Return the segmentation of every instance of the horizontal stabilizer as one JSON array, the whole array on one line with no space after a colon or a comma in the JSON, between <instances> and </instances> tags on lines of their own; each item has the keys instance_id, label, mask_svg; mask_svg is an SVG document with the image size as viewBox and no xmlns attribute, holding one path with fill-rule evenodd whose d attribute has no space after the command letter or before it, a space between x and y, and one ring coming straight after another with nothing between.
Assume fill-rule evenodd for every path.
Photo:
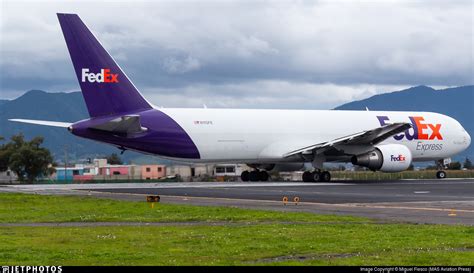
<instances>
[{"instance_id":1,"label":"horizontal stabilizer","mask_svg":"<svg viewBox=\"0 0 474 273\"><path fill-rule=\"evenodd\" d=\"M72 123L65 122L49 121L38 120L20 119L9 119L9 121L18 122L24 123L41 125L45 126L49 126L66 128L72 125Z\"/></svg>"},{"instance_id":2,"label":"horizontal stabilizer","mask_svg":"<svg viewBox=\"0 0 474 273\"><path fill-rule=\"evenodd\" d=\"M147 128L142 127L140 121L140 117L137 115L127 115L109 121L89 128L119 134L123 134L127 135L139 133L143 132L147 130Z\"/></svg>"}]
</instances>

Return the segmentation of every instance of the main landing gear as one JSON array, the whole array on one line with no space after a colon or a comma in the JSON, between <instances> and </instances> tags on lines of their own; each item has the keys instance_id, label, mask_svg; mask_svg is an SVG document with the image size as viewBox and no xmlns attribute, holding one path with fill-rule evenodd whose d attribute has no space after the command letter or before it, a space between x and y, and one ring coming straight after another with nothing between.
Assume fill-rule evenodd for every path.
<instances>
[{"instance_id":1,"label":"main landing gear","mask_svg":"<svg viewBox=\"0 0 474 273\"><path fill-rule=\"evenodd\" d=\"M259 181L268 181L269 179L269 175L266 171L254 170L252 171L246 171L242 172L241 176L241 180L245 182L250 181L254 182Z\"/></svg>"},{"instance_id":2,"label":"main landing gear","mask_svg":"<svg viewBox=\"0 0 474 273\"><path fill-rule=\"evenodd\" d=\"M316 170L312 172L309 171L305 171L302 176L303 182L328 182L331 180L331 176L330 172L326 171L325 171Z\"/></svg>"}]
</instances>

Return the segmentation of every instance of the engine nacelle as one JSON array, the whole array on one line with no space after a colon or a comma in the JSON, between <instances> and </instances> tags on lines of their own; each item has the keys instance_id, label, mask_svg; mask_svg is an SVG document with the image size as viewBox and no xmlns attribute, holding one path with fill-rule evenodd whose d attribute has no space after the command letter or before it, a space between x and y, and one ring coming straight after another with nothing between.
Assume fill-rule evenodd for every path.
<instances>
[{"instance_id":1,"label":"engine nacelle","mask_svg":"<svg viewBox=\"0 0 474 273\"><path fill-rule=\"evenodd\" d=\"M406 146L398 144L387 144L383 145L375 146L375 150L361 155L353 156L351 160L352 164L361 166L366 167L372 170L379 170L385 172L399 172L408 169L412 161L412 155L410 151Z\"/></svg>"}]
</instances>

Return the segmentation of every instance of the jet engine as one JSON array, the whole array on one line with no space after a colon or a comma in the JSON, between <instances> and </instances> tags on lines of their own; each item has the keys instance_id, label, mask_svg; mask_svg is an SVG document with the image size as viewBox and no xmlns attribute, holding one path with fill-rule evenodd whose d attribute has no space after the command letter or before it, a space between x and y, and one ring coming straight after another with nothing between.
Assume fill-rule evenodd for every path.
<instances>
[{"instance_id":1,"label":"jet engine","mask_svg":"<svg viewBox=\"0 0 474 273\"><path fill-rule=\"evenodd\" d=\"M366 167L374 171L379 170L383 172L398 172L406 170L410 165L412 161L412 155L410 151L406 146L398 144L388 144L384 145L375 146L374 150L364 154L358 155L353 156L351 160L352 164L360 166Z\"/></svg>"}]
</instances>

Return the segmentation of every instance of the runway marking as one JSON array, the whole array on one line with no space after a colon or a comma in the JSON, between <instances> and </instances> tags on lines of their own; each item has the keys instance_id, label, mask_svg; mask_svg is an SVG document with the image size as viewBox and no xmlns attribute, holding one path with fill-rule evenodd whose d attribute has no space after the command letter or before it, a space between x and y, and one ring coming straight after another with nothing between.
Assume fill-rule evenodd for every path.
<instances>
[{"instance_id":1,"label":"runway marking","mask_svg":"<svg viewBox=\"0 0 474 273\"><path fill-rule=\"evenodd\" d=\"M414 191L415 194L425 194L430 193L430 191Z\"/></svg>"},{"instance_id":2,"label":"runway marking","mask_svg":"<svg viewBox=\"0 0 474 273\"><path fill-rule=\"evenodd\" d=\"M330 207L336 207L359 208L387 209L417 210L424 211L431 211L448 212L452 210L452 208L440 208L418 207L395 206L377 205L372 205L365 203L356 203L334 204L327 203L309 202L299 202L300 205L316 205ZM255 202L268 203L281 204L281 201L271 200L240 199L236 198L214 197L183 196L169 195L160 195L163 196L181 199L185 197L189 200L192 199L198 199L213 200L217 199L229 201L248 202ZM114 195L115 194L124 195L146 196L146 194L130 193L99 192L91 191L92 192L101 194L106 193ZM457 212L474 213L474 210L456 209Z\"/></svg>"}]
</instances>

